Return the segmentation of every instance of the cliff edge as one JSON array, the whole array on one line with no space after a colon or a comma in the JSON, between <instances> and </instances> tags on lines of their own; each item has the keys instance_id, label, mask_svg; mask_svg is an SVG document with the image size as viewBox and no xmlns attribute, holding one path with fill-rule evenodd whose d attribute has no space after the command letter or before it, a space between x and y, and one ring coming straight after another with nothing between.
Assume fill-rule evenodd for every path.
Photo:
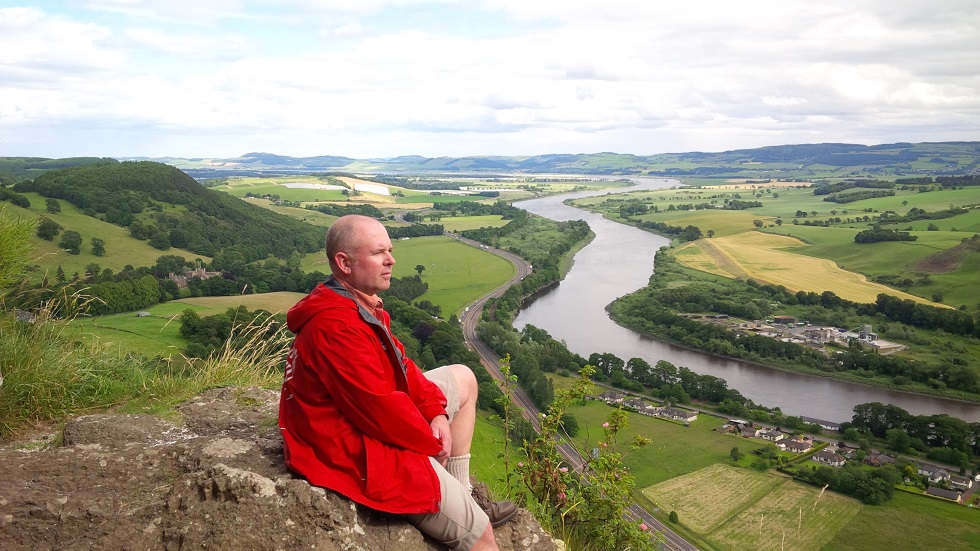
<instances>
[{"instance_id":1,"label":"cliff edge","mask_svg":"<svg viewBox=\"0 0 980 551\"><path fill-rule=\"evenodd\" d=\"M267 550L290 549L390 551L443 551L445 547L426 538L401 518L364 508L331 491L311 486L285 469L282 456L282 441L276 425L279 392L253 388L222 388L210 390L178 406L183 423L179 425L151 415L98 414L74 418L66 424L61 446L14 443L0 444L0 549L170 550L203 549ZM565 547L552 539L527 511L521 510L515 520L495 530L501 550L555 551Z\"/></svg>"}]
</instances>

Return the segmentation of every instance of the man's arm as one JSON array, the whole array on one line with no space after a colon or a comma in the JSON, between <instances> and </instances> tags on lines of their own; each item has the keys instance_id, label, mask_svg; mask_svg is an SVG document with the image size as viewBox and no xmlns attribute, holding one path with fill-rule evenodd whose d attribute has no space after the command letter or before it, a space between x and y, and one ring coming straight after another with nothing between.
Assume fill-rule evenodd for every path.
<instances>
[{"instance_id":1,"label":"man's arm","mask_svg":"<svg viewBox=\"0 0 980 551\"><path fill-rule=\"evenodd\" d=\"M305 346L309 364L323 383L340 410L360 431L376 440L432 456L438 456L443 448L433 433L433 427L407 393L397 390L395 386L396 368L380 358L377 337L366 326L346 324L339 321L328 326L307 327L303 336L311 339L310 346Z\"/></svg>"}]
</instances>

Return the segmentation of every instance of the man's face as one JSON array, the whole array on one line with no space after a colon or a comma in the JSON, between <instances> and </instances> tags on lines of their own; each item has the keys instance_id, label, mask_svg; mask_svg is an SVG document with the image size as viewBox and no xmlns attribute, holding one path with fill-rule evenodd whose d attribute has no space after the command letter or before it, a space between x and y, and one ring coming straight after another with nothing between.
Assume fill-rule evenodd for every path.
<instances>
[{"instance_id":1,"label":"man's face","mask_svg":"<svg viewBox=\"0 0 980 551\"><path fill-rule=\"evenodd\" d=\"M350 253L341 264L341 269L345 273L348 283L357 289L369 295L373 295L388 288L390 284L391 273L395 260L392 254L392 244L384 227L379 222L371 221L359 225L357 229L357 237Z\"/></svg>"}]
</instances>

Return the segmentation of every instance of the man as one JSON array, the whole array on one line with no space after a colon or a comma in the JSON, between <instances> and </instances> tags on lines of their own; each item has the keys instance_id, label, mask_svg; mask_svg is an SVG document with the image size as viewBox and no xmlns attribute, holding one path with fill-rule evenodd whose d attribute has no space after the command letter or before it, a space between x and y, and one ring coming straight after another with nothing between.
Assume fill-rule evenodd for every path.
<instances>
[{"instance_id":1,"label":"man","mask_svg":"<svg viewBox=\"0 0 980 551\"><path fill-rule=\"evenodd\" d=\"M477 382L471 370L463 365L445 366L423 374L390 331L390 319L376 293L388 288L395 259L386 229L374 218L350 215L338 219L328 230L326 248L332 275L287 312L287 323L296 336L288 357L281 398L279 421L287 466L315 485L329 488L373 509L403 515L423 532L455 550L496 550L493 528L512 518L517 508L511 502L476 504L469 481L469 454L476 416Z\"/></svg>"}]
</instances>

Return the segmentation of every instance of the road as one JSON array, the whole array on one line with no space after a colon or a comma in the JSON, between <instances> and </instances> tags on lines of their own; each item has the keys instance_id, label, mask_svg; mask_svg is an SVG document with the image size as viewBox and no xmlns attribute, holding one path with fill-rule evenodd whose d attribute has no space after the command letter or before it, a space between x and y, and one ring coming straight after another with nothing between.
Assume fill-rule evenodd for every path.
<instances>
[{"instance_id":1,"label":"road","mask_svg":"<svg viewBox=\"0 0 980 551\"><path fill-rule=\"evenodd\" d=\"M516 267L516 274L506 283L495 290L485 294L464 310L460 318L466 344L479 355L483 364L494 379L503 382L503 377L499 370L499 357L476 335L476 327L482 316L484 306L489 299L499 297L512 285L519 282L531 272L531 266L516 254L484 245L451 233L450 236L464 243L493 253L511 262ZM634 503L629 506L629 512L633 518L645 523L654 531L662 534L664 539L661 549L669 551L697 551L697 548L679 536L641 507ZM524 417L530 421L536 430L540 430L539 412L523 389L515 385L513 396ZM575 448L567 443L561 443L558 448L570 466L577 471L582 471L584 460Z\"/></svg>"}]
</instances>

